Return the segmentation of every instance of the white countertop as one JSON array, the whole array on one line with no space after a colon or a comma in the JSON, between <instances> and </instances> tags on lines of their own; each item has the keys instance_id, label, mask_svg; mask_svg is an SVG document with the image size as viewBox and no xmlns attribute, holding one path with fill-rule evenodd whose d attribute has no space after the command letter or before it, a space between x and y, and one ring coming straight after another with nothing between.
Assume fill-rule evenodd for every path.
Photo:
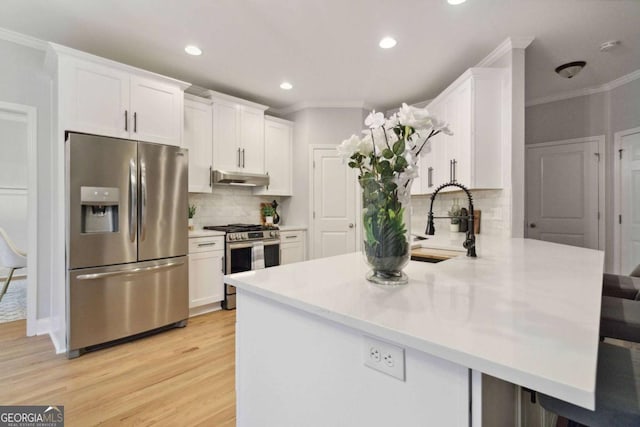
<instances>
[{"instance_id":1,"label":"white countertop","mask_svg":"<svg viewBox=\"0 0 640 427\"><path fill-rule=\"evenodd\" d=\"M408 286L385 288L369 283L364 277L368 270L362 254L356 253L229 275L226 281L245 291L251 292L339 323L454 362L513 383L592 409L594 404L604 252L526 239L499 239L478 235L478 258L458 257L436 264L411 261L405 269L410 279ZM430 236L420 246L464 251L461 244L464 234Z\"/></svg>"},{"instance_id":2,"label":"white countertop","mask_svg":"<svg viewBox=\"0 0 640 427\"><path fill-rule=\"evenodd\" d=\"M282 231L290 231L307 230L308 227L303 225L278 225L279 230Z\"/></svg>"},{"instance_id":3,"label":"white countertop","mask_svg":"<svg viewBox=\"0 0 640 427\"><path fill-rule=\"evenodd\" d=\"M224 236L225 232L213 230L211 230L197 229L199 230L189 231L188 236L190 238L201 237L205 237Z\"/></svg>"}]
</instances>

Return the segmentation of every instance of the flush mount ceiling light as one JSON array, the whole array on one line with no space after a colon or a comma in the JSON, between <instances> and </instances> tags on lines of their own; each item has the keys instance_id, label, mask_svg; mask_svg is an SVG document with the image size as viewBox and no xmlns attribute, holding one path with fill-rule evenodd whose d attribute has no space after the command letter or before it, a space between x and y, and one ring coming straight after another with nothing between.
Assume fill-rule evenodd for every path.
<instances>
[{"instance_id":1,"label":"flush mount ceiling light","mask_svg":"<svg viewBox=\"0 0 640 427\"><path fill-rule=\"evenodd\" d=\"M284 90L291 90L293 87L294 86L290 83L285 81L280 84L280 88Z\"/></svg>"},{"instance_id":2,"label":"flush mount ceiling light","mask_svg":"<svg viewBox=\"0 0 640 427\"><path fill-rule=\"evenodd\" d=\"M187 54L195 56L198 56L202 54L202 50L196 46L194 45L187 45L184 50Z\"/></svg>"},{"instance_id":3,"label":"flush mount ceiling light","mask_svg":"<svg viewBox=\"0 0 640 427\"><path fill-rule=\"evenodd\" d=\"M392 48L396 46L397 42L394 38L390 37L385 37L379 41L379 46L384 49L388 49Z\"/></svg>"},{"instance_id":4,"label":"flush mount ceiling light","mask_svg":"<svg viewBox=\"0 0 640 427\"><path fill-rule=\"evenodd\" d=\"M458 5L463 3L467 0L447 0L447 2L451 5Z\"/></svg>"},{"instance_id":5,"label":"flush mount ceiling light","mask_svg":"<svg viewBox=\"0 0 640 427\"><path fill-rule=\"evenodd\" d=\"M571 62L558 66L554 71L561 76L568 79L572 78L576 75L585 67L586 63L585 61L575 61Z\"/></svg>"}]
</instances>

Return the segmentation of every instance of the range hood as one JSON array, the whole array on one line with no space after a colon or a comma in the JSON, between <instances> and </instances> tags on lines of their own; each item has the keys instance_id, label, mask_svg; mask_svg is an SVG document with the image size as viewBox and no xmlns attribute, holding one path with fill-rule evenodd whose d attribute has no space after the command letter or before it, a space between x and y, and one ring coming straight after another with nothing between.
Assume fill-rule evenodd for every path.
<instances>
[{"instance_id":1,"label":"range hood","mask_svg":"<svg viewBox=\"0 0 640 427\"><path fill-rule=\"evenodd\" d=\"M241 172L233 172L218 170L213 170L213 183L223 185L254 186L269 186L269 176L262 174L253 174Z\"/></svg>"}]
</instances>

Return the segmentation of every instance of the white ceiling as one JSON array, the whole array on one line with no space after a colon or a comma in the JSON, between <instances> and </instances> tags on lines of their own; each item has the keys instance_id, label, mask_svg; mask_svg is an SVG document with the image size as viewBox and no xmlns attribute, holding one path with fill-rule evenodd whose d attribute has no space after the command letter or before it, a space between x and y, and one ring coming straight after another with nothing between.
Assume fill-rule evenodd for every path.
<instances>
[{"instance_id":1,"label":"white ceiling","mask_svg":"<svg viewBox=\"0 0 640 427\"><path fill-rule=\"evenodd\" d=\"M441 0L196 0L2 0L0 22L2 27L184 80L192 83L280 108L299 103L338 103L361 102L381 108L394 107L403 101L416 102L434 97L467 68L476 64L509 36L534 36L535 40L526 52L526 96L528 100L604 84L640 68L640 0L470 0L459 6L451 6ZM581 74L570 80L560 78L552 70L561 63L584 59L588 64ZM396 48L384 51L376 45L384 35L392 35L399 41ZM617 50L599 53L599 43L615 38L623 42ZM197 44L205 53L199 57L187 56L183 51L185 44ZM286 92L278 88L283 79L292 82L295 89Z\"/></svg>"}]
</instances>

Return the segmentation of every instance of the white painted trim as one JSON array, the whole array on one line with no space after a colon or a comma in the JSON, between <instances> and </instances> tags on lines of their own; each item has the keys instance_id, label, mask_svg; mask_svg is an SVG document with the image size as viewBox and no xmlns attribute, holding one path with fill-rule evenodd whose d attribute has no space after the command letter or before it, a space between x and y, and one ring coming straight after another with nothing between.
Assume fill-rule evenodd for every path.
<instances>
[{"instance_id":1,"label":"white painted trim","mask_svg":"<svg viewBox=\"0 0 640 427\"><path fill-rule=\"evenodd\" d=\"M600 154L600 159L598 169L598 209L600 213L600 217L598 221L598 249L604 251L606 247L606 207L605 203L606 197L605 168L607 160L605 139L605 135L597 135L595 136L585 137L554 141L545 142L525 145L526 150L538 148L574 144L581 144L596 141L598 146L598 151ZM527 226L528 220L527 216L528 208L526 205L527 198L525 194L525 231L528 230ZM525 193L528 191L528 186L525 182ZM526 164L526 155L525 157L525 166Z\"/></svg>"},{"instance_id":2,"label":"white painted trim","mask_svg":"<svg viewBox=\"0 0 640 427\"><path fill-rule=\"evenodd\" d=\"M185 92L184 94L184 98L187 102L188 101L196 102L208 105L210 105L214 102L209 98L206 98L189 93Z\"/></svg>"},{"instance_id":3,"label":"white painted trim","mask_svg":"<svg viewBox=\"0 0 640 427\"><path fill-rule=\"evenodd\" d=\"M49 334L51 325L51 319L47 317L48 318L43 318L37 319L36 330L36 335L42 335Z\"/></svg>"},{"instance_id":4,"label":"white painted trim","mask_svg":"<svg viewBox=\"0 0 640 427\"><path fill-rule=\"evenodd\" d=\"M613 272L617 274L621 274L621 263L622 259L621 254L621 246L622 242L621 235L621 228L620 224L615 222L615 218L621 214L621 159L617 154L622 147L622 142L621 141L623 137L640 132L640 127L636 127L614 133L614 148L613 171L613 180L614 196L613 200L614 208L614 227L613 262Z\"/></svg>"},{"instance_id":5,"label":"white painted trim","mask_svg":"<svg viewBox=\"0 0 640 427\"><path fill-rule=\"evenodd\" d=\"M269 115L265 115L264 117L265 121L269 121L275 123L277 123L288 126L295 126L295 122L277 117Z\"/></svg>"},{"instance_id":6,"label":"white painted trim","mask_svg":"<svg viewBox=\"0 0 640 427\"><path fill-rule=\"evenodd\" d=\"M536 38L532 36L525 36L521 37L509 37L506 39L476 65L476 67L489 67L505 54L514 49L526 49L533 41Z\"/></svg>"},{"instance_id":7,"label":"white painted trim","mask_svg":"<svg viewBox=\"0 0 640 427\"><path fill-rule=\"evenodd\" d=\"M606 92L636 80L640 78L640 70L637 70L612 81L598 86L589 87L537 98L528 101L525 105L527 107L570 99L578 97L591 95L603 92Z\"/></svg>"},{"instance_id":8,"label":"white painted trim","mask_svg":"<svg viewBox=\"0 0 640 427\"><path fill-rule=\"evenodd\" d=\"M179 86L183 91L192 85L190 83L167 76L119 62L65 46L49 42L48 45L49 52L57 56L61 55L95 63L109 67L119 69L129 73L145 77L150 77L170 83Z\"/></svg>"},{"instance_id":9,"label":"white painted trim","mask_svg":"<svg viewBox=\"0 0 640 427\"><path fill-rule=\"evenodd\" d=\"M268 109L269 107L265 105L257 103L240 98L234 96L211 90L207 91L211 97L212 101L216 102L216 99L228 102L244 105L264 111Z\"/></svg>"},{"instance_id":10,"label":"white painted trim","mask_svg":"<svg viewBox=\"0 0 640 427\"><path fill-rule=\"evenodd\" d=\"M43 51L46 51L47 47L47 42L37 38L13 31L4 28L0 28L0 39Z\"/></svg>"},{"instance_id":11,"label":"white painted trim","mask_svg":"<svg viewBox=\"0 0 640 427\"><path fill-rule=\"evenodd\" d=\"M315 108L342 108L346 109L348 108L368 110L374 110L373 106L365 101L319 101L315 102L307 101L297 103L290 106L278 109L276 108L269 108L269 113L279 115L287 115L301 110Z\"/></svg>"},{"instance_id":12,"label":"white painted trim","mask_svg":"<svg viewBox=\"0 0 640 427\"><path fill-rule=\"evenodd\" d=\"M27 306L26 333L28 337L36 334L37 303L38 277L37 239L38 233L38 184L37 151L37 111L35 107L12 103L0 102L0 110L20 114L26 117L27 131L27 165L28 169L27 184L27 231L28 235L27 242L27 275L29 279L27 283Z\"/></svg>"}]
</instances>

